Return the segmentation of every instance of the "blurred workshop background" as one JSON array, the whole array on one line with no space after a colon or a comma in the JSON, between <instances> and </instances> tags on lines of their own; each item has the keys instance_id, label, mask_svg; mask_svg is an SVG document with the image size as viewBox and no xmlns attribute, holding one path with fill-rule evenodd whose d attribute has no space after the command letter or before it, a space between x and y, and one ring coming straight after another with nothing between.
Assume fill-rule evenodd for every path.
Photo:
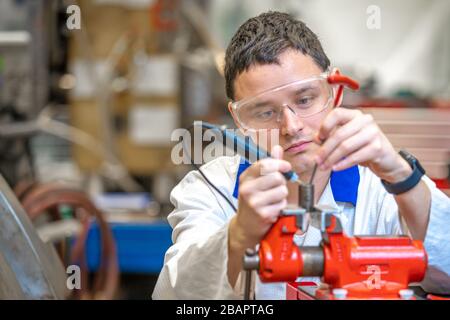
<instances>
[{"instance_id":1,"label":"blurred workshop background","mask_svg":"<svg viewBox=\"0 0 450 320\"><path fill-rule=\"evenodd\" d=\"M233 125L226 107L227 102L221 70L224 50L232 35L246 19L270 9L288 12L303 20L318 34L333 65L361 82L362 90L346 95L344 103L373 114L396 148L406 148L418 157L430 176L449 196L450 125L450 0L258 0L84 0L74 1L52 0L1 0L0 5L0 174L0 298L150 299L167 248L171 245L171 230L165 219L172 208L169 199L170 191L191 168L186 165L175 165L171 159L171 134L177 128L188 127L194 119ZM66 279L73 264L81 268L81 289L68 292ZM369 22L378 15L381 20Z\"/></svg>"}]
</instances>

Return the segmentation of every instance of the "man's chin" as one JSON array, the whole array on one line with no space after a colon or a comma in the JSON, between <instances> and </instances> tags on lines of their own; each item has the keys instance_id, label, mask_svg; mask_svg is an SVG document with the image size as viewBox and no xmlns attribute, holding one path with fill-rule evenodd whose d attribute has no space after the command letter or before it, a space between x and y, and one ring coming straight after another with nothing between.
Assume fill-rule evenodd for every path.
<instances>
[{"instance_id":1,"label":"man's chin","mask_svg":"<svg viewBox=\"0 0 450 320\"><path fill-rule=\"evenodd\" d=\"M294 171L298 173L304 172L312 170L314 163L313 159L312 152L302 152L294 155L290 155L289 157L285 157L285 161L286 160L291 163L292 166Z\"/></svg>"}]
</instances>

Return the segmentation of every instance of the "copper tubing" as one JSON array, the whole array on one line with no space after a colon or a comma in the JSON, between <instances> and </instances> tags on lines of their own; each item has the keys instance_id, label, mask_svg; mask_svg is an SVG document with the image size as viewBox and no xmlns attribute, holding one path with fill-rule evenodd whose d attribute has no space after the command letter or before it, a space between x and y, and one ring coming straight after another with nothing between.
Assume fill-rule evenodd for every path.
<instances>
[{"instance_id":1,"label":"copper tubing","mask_svg":"<svg viewBox=\"0 0 450 320\"><path fill-rule=\"evenodd\" d=\"M13 189L14 193L20 202L22 202L23 197L35 186L36 186L36 183L32 181L28 181L22 180L17 183Z\"/></svg>"},{"instance_id":2,"label":"copper tubing","mask_svg":"<svg viewBox=\"0 0 450 320\"><path fill-rule=\"evenodd\" d=\"M119 272L115 242L110 228L103 215L93 204L86 194L81 191L72 190L58 184L53 183L36 186L24 192L25 188L16 188L22 194L22 203L25 210L32 219L47 211L57 211L58 206L63 204L72 206L79 213L81 213L81 220L83 224L83 228L81 233L78 237L72 251L71 261L78 263L82 272L82 289L87 288L87 266L85 254L85 245L87 238L90 222L89 217L95 217L100 229L101 239L101 247L102 257L99 269L95 278L94 289L92 293L84 290L77 296L83 298L113 299L119 282Z\"/></svg>"}]
</instances>

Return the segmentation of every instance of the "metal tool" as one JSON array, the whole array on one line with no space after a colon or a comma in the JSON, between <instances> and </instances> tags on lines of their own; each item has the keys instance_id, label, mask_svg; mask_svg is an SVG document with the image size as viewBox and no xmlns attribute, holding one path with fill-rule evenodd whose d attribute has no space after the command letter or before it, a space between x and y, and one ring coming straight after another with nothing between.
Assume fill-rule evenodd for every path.
<instances>
[{"instance_id":1,"label":"metal tool","mask_svg":"<svg viewBox=\"0 0 450 320\"><path fill-rule=\"evenodd\" d=\"M255 159L259 160L271 157L270 153L253 143L249 137L244 138L239 136L233 132L235 130L227 130L226 126L218 126L211 124L207 122L199 121L194 122L194 126L199 125L204 128L213 130L219 134L218 137L222 142L226 146L233 145L234 151L243 157L249 162L251 162L250 159ZM291 170L285 173L282 173L287 180L290 181L299 183L301 182L298 176L295 172ZM232 141L228 143L227 141Z\"/></svg>"}]
</instances>

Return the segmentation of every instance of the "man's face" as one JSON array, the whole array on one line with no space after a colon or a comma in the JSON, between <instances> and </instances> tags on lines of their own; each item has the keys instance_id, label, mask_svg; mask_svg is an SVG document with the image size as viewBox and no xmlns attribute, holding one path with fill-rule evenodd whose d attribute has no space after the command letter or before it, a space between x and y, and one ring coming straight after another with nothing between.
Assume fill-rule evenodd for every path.
<instances>
[{"instance_id":1,"label":"man's face","mask_svg":"<svg viewBox=\"0 0 450 320\"><path fill-rule=\"evenodd\" d=\"M237 76L234 83L236 101L246 98L252 97L266 90L298 80L320 75L323 72L317 65L311 57L295 50L287 50L279 56L279 64L254 65ZM307 171L313 167L313 158L314 152L319 146L313 142L314 136L317 132L323 119L330 110L330 108L312 116L304 118L297 117L294 113L285 108L280 123L280 129L278 133L278 141L268 141L268 145L262 145L259 138L256 142L263 148L271 150L275 144L280 144L284 151L284 159L288 161L292 164L294 171L299 173ZM235 117L236 124L240 126ZM270 132L266 136L271 137Z\"/></svg>"}]
</instances>

